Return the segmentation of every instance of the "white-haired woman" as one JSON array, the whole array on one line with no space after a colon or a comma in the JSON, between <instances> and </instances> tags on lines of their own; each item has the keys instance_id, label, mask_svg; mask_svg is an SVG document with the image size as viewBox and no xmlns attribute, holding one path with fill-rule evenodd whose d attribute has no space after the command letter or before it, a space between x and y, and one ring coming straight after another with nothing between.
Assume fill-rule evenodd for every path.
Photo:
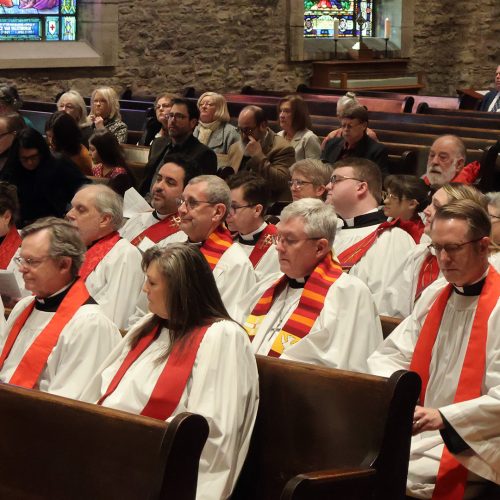
<instances>
[{"instance_id":1,"label":"white-haired woman","mask_svg":"<svg viewBox=\"0 0 500 500\"><path fill-rule=\"evenodd\" d=\"M92 122L88 117L87 108L84 99L78 91L71 89L61 95L57 102L57 109L66 113L74 119L80 128L82 135L82 144L88 148L88 140L93 133Z\"/></svg>"},{"instance_id":2,"label":"white-haired woman","mask_svg":"<svg viewBox=\"0 0 500 500\"><path fill-rule=\"evenodd\" d=\"M126 143L128 130L126 125L121 119L118 96L112 88L108 87L100 87L92 92L91 99L91 111L90 118L95 129L101 129L106 128L116 137L119 143Z\"/></svg>"}]
</instances>

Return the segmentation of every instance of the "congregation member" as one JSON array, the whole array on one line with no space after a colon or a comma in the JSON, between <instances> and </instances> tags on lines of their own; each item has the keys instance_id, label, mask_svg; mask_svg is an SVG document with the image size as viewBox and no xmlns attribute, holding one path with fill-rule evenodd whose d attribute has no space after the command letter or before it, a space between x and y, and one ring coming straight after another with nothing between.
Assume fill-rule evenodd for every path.
<instances>
[{"instance_id":1,"label":"congregation member","mask_svg":"<svg viewBox=\"0 0 500 500\"><path fill-rule=\"evenodd\" d=\"M227 216L226 223L230 231L238 233L234 244L239 246L247 256L251 263L256 275L256 281L259 282L280 271L279 263L275 243L275 238L277 231L276 226L265 221L264 216L268 203L268 188L264 179L250 172L241 172L229 178L227 182L231 192L231 205Z\"/></svg>"},{"instance_id":2,"label":"congregation member","mask_svg":"<svg viewBox=\"0 0 500 500\"><path fill-rule=\"evenodd\" d=\"M92 92L91 97L91 112L89 116L93 129L97 130L105 128L115 136L119 143L126 143L127 139L128 129L126 124L121 119L118 96L112 87L100 87Z\"/></svg>"},{"instance_id":3,"label":"congregation member","mask_svg":"<svg viewBox=\"0 0 500 500\"><path fill-rule=\"evenodd\" d=\"M144 178L140 193L144 195L150 191L155 181L158 170L165 162L165 157L174 154L178 154L195 163L198 175L203 174L217 174L217 156L210 148L203 144L193 135L193 131L198 122L199 116L199 111L195 103L187 99L176 98L172 100L172 106L168 116L168 136L163 136L155 139L151 146L148 162L145 168Z\"/></svg>"},{"instance_id":4,"label":"congregation member","mask_svg":"<svg viewBox=\"0 0 500 500\"><path fill-rule=\"evenodd\" d=\"M62 111L58 111L50 116L45 125L45 133L48 144L53 154L59 154L66 157L73 162L84 175L92 175L92 160L89 151L82 143L82 133L75 120L68 114Z\"/></svg>"},{"instance_id":5,"label":"congregation member","mask_svg":"<svg viewBox=\"0 0 500 500\"><path fill-rule=\"evenodd\" d=\"M195 128L193 134L200 142L210 148L217 154L227 155L230 146L239 140L239 135L237 129L230 122L230 116L225 98L220 94L213 92L205 92L198 99L197 104L199 111L199 118L198 123Z\"/></svg>"},{"instance_id":6,"label":"congregation member","mask_svg":"<svg viewBox=\"0 0 500 500\"><path fill-rule=\"evenodd\" d=\"M6 164L14 141L18 132L27 127L22 117L16 113L10 113L12 114L0 115L0 178L5 178L4 167Z\"/></svg>"},{"instance_id":7,"label":"congregation member","mask_svg":"<svg viewBox=\"0 0 500 500\"><path fill-rule=\"evenodd\" d=\"M307 105L303 98L298 95L290 95L279 100L278 109L279 124L282 129L278 134L290 142L295 151L295 161L303 160L307 158L315 159L319 159L321 154L321 149L319 140L316 134L311 131L312 125Z\"/></svg>"},{"instance_id":8,"label":"congregation member","mask_svg":"<svg viewBox=\"0 0 500 500\"><path fill-rule=\"evenodd\" d=\"M88 116L85 101L79 92L75 90L69 90L62 94L57 101L57 109L66 113L74 119L80 129L82 136L82 144L88 148L88 140L93 132L92 123Z\"/></svg>"},{"instance_id":9,"label":"congregation member","mask_svg":"<svg viewBox=\"0 0 500 500\"><path fill-rule=\"evenodd\" d=\"M295 152L292 146L283 138L270 129L262 108L251 105L243 108L238 117L238 126L240 133L240 141L232 145L229 151L229 163L235 172L249 170L261 176L267 181L270 191L270 202L292 200L288 184L290 177L289 168L295 161Z\"/></svg>"},{"instance_id":10,"label":"congregation member","mask_svg":"<svg viewBox=\"0 0 500 500\"><path fill-rule=\"evenodd\" d=\"M422 179L428 184L435 186L441 186L447 183L452 182L471 184L477 179L480 169L480 164L476 161L466 165L466 146L460 138L454 135L444 135L436 139L432 145L429 152L426 175Z\"/></svg>"},{"instance_id":11,"label":"congregation member","mask_svg":"<svg viewBox=\"0 0 500 500\"><path fill-rule=\"evenodd\" d=\"M138 249L125 239L121 238L118 232L123 220L123 201L120 196L108 187L103 185L91 185L78 190L71 202L71 208L66 216L69 222L77 228L86 247L85 260L79 274L92 296L99 304L106 315L121 329L126 328L128 319L133 313L143 282L143 276L141 270L141 255Z\"/></svg>"},{"instance_id":12,"label":"congregation member","mask_svg":"<svg viewBox=\"0 0 500 500\"><path fill-rule=\"evenodd\" d=\"M11 114L19 114L22 106L23 102L15 86L1 85L0 88L0 116L3 116ZM22 116L24 122L26 126L34 128L34 126L30 119L26 116Z\"/></svg>"},{"instance_id":13,"label":"congregation member","mask_svg":"<svg viewBox=\"0 0 500 500\"><path fill-rule=\"evenodd\" d=\"M293 202L303 198L315 198L325 200L327 193L326 187L329 181L332 171L331 166L322 162L321 160L313 159L306 159L295 162L290 168L291 179L289 182Z\"/></svg>"},{"instance_id":14,"label":"congregation member","mask_svg":"<svg viewBox=\"0 0 500 500\"><path fill-rule=\"evenodd\" d=\"M424 231L424 223L421 214L429 203L429 188L423 180L410 175L389 175L384 180L384 191L382 196L384 204L384 215L391 220L399 218L399 223L413 238L418 245Z\"/></svg>"},{"instance_id":15,"label":"congregation member","mask_svg":"<svg viewBox=\"0 0 500 500\"><path fill-rule=\"evenodd\" d=\"M411 315L399 325L368 360L370 372L387 377L399 369L416 371L422 379L422 388L413 419L413 431L406 493L412 498L478 498L487 480L499 484L500 459L498 452L500 445L499 417L500 413L500 276L488 262L490 223L488 215L484 209L471 200L452 201L436 211L431 227L432 244L444 279L439 280L425 290Z\"/></svg>"},{"instance_id":16,"label":"congregation member","mask_svg":"<svg viewBox=\"0 0 500 500\"><path fill-rule=\"evenodd\" d=\"M405 277L401 274L391 277L391 270L401 264L406 255L415 245L413 238L405 231L397 227L399 221L388 222L382 210L378 209L381 198L382 178L379 167L371 161L363 158L348 158L335 163L333 174L327 187L328 191L327 202L333 205L337 214L343 219L343 226L335 238L334 250L343 268L366 283L373 294L379 314L389 316L405 318L409 313L409 305L401 299L400 289L406 289Z\"/></svg>"},{"instance_id":17,"label":"congregation member","mask_svg":"<svg viewBox=\"0 0 500 500\"><path fill-rule=\"evenodd\" d=\"M139 247L144 240L163 246L180 241L184 241L188 238L185 233L180 230L180 219L177 209L177 199L180 198L186 185L196 174L196 169L193 163L178 155L172 155L166 158L166 162L159 170L151 192L151 204L154 210L150 212L140 213L130 218L119 231L122 237Z\"/></svg>"},{"instance_id":18,"label":"congregation member","mask_svg":"<svg viewBox=\"0 0 500 500\"><path fill-rule=\"evenodd\" d=\"M500 272L500 192L492 192L486 194L488 205L487 209L490 217L492 227L491 236L491 246L490 261L492 265L494 265L498 272Z\"/></svg>"},{"instance_id":19,"label":"congregation member","mask_svg":"<svg viewBox=\"0 0 500 500\"><path fill-rule=\"evenodd\" d=\"M378 165L384 175L387 173L388 155L387 150L384 145L370 138L367 133L368 123L368 110L363 106L357 105L345 106L339 116L341 122L342 136L331 139L326 143L321 158L323 161L332 164L340 160L353 157L369 159Z\"/></svg>"},{"instance_id":20,"label":"congregation member","mask_svg":"<svg viewBox=\"0 0 500 500\"><path fill-rule=\"evenodd\" d=\"M154 115L152 114L148 116L150 110L147 111L147 116L143 133L137 145L150 146L155 138L160 137L168 137L168 118L172 105L172 100L177 97L175 94L165 93L157 97L154 103Z\"/></svg>"},{"instance_id":21,"label":"congregation member","mask_svg":"<svg viewBox=\"0 0 500 500\"><path fill-rule=\"evenodd\" d=\"M17 260L20 271L24 278L26 288L35 295L20 300L11 312L0 342L0 382L41 390L58 395L77 399L102 362L122 338L117 328L102 312L78 275L84 258L85 247L76 230L66 221L55 218L42 219L23 229L21 233L22 241L20 255Z\"/></svg>"},{"instance_id":22,"label":"congregation member","mask_svg":"<svg viewBox=\"0 0 500 500\"><path fill-rule=\"evenodd\" d=\"M337 217L332 207L316 199L302 199L287 206L282 212L276 237L280 268L283 274L280 278L262 283L244 297L240 303L240 317L251 339L253 351L258 354L331 367L362 372L367 370L366 360L382 339L381 325L375 305L369 289L361 280L344 272L332 253L337 226Z\"/></svg>"},{"instance_id":23,"label":"congregation member","mask_svg":"<svg viewBox=\"0 0 500 500\"><path fill-rule=\"evenodd\" d=\"M256 362L245 333L241 326L232 320L225 309L209 266L199 250L191 245L175 244L163 249L153 247L145 252L143 266L147 276L144 288L147 294L151 312L131 330L103 364L99 372L86 389L82 400L166 421L184 411L203 415L208 421L209 435L200 457L196 500L207 500L229 498L238 478L247 453L258 407L258 376Z\"/></svg>"},{"instance_id":24,"label":"congregation member","mask_svg":"<svg viewBox=\"0 0 500 500\"><path fill-rule=\"evenodd\" d=\"M123 150L114 135L106 129L96 130L89 140L89 148L92 160L92 175L99 178L108 179L107 185L121 196L130 188L135 186L135 179L128 167Z\"/></svg>"},{"instance_id":25,"label":"congregation member","mask_svg":"<svg viewBox=\"0 0 500 500\"><path fill-rule=\"evenodd\" d=\"M500 112L500 65L498 65L495 72L495 78L494 82L495 84L495 88L489 91L484 97L480 104L479 111Z\"/></svg>"},{"instance_id":26,"label":"congregation member","mask_svg":"<svg viewBox=\"0 0 500 500\"><path fill-rule=\"evenodd\" d=\"M63 217L72 198L77 190L89 181L72 162L62 157L56 158L52 155L44 138L39 132L31 128L26 128L19 132L13 145L8 160L2 173L2 179L16 185L21 208L20 213L20 227L27 225L40 218L48 216Z\"/></svg>"},{"instance_id":27,"label":"congregation member","mask_svg":"<svg viewBox=\"0 0 500 500\"><path fill-rule=\"evenodd\" d=\"M425 289L440 277L440 271L436 255L430 245L432 242L430 238L431 227L436 211L441 207L453 201L469 199L486 209L487 201L484 195L476 188L470 185L455 183L442 185L432 196L431 202L424 211L425 220L424 231L420 243L411 249L403 260L393 267L392 274L396 277L401 275L405 277L403 281L404 287L399 289L400 298L407 303L411 312Z\"/></svg>"},{"instance_id":28,"label":"congregation member","mask_svg":"<svg viewBox=\"0 0 500 500\"><path fill-rule=\"evenodd\" d=\"M181 196L178 200L178 208L180 219L180 228L187 236L189 242L197 245L206 259L212 271L223 302L228 312L232 315L240 297L256 283L256 278L253 267L245 253L240 246L235 244L230 232L223 226L231 206L231 193L229 188L223 180L216 176L198 176L188 182Z\"/></svg>"}]
</instances>

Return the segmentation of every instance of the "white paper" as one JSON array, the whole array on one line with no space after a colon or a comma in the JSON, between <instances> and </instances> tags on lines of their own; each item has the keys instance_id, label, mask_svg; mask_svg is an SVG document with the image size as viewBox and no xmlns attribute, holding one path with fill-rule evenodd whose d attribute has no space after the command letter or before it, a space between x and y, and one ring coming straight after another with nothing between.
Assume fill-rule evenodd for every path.
<instances>
[{"instance_id":1,"label":"white paper","mask_svg":"<svg viewBox=\"0 0 500 500\"><path fill-rule=\"evenodd\" d=\"M148 204L144 198L133 188L129 188L124 194L124 201L123 216L126 218L131 218L131 217L141 213L153 211L152 207Z\"/></svg>"},{"instance_id":2,"label":"white paper","mask_svg":"<svg viewBox=\"0 0 500 500\"><path fill-rule=\"evenodd\" d=\"M22 293L18 285L17 281L13 272L5 270L0 270L0 295L9 297L14 298L18 298L22 296Z\"/></svg>"}]
</instances>

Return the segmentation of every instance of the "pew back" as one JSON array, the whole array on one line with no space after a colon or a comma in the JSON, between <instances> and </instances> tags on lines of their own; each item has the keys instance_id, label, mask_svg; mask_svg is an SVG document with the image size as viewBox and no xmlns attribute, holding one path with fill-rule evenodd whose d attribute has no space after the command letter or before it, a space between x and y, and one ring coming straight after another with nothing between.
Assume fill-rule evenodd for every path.
<instances>
[{"instance_id":1,"label":"pew back","mask_svg":"<svg viewBox=\"0 0 500 500\"><path fill-rule=\"evenodd\" d=\"M80 402L36 391L5 385L0 385L0 425L4 432L0 444L0 498L18 499L83 500L108 500L114 497L121 500L160 499L171 498L188 500L195 498L199 457L208 433L208 424L202 416L185 413L178 415L169 423Z\"/></svg>"},{"instance_id":2,"label":"pew back","mask_svg":"<svg viewBox=\"0 0 500 500\"><path fill-rule=\"evenodd\" d=\"M413 411L421 382L416 374L403 371L396 373L389 379L264 357L257 356L260 391L259 409L249 453L233 499L277 500L287 483L292 491L300 481L299 474L321 477L321 471L335 469L341 474L347 469L352 469L361 476L373 474L374 498L388 500L404 497L408 462ZM332 488L324 498L334 498Z\"/></svg>"}]
</instances>

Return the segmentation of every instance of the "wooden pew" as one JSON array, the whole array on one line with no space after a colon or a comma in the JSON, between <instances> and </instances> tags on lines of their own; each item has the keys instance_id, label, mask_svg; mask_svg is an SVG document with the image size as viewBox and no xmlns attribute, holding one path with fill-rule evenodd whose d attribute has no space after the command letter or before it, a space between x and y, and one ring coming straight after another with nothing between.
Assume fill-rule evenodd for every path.
<instances>
[{"instance_id":1,"label":"wooden pew","mask_svg":"<svg viewBox=\"0 0 500 500\"><path fill-rule=\"evenodd\" d=\"M199 458L208 434L208 424L202 416L186 413L180 414L169 423L64 398L37 391L1 384L0 389L0 426L4 430L0 445L0 498L22 500L44 499L57 500L98 500L176 499L191 500L195 498Z\"/></svg>"},{"instance_id":2,"label":"wooden pew","mask_svg":"<svg viewBox=\"0 0 500 500\"><path fill-rule=\"evenodd\" d=\"M388 316L385 316L381 315L380 318L382 329L384 339L391 334L393 330L401 323L402 319Z\"/></svg>"},{"instance_id":3,"label":"wooden pew","mask_svg":"<svg viewBox=\"0 0 500 500\"><path fill-rule=\"evenodd\" d=\"M266 357L257 356L259 375L260 397L259 409L248 456L232 500L312 499L317 500L338 498L384 500L404 499L413 413L420 388L420 379L415 373L400 371L388 379ZM345 496L346 489L351 496Z\"/></svg>"}]
</instances>

